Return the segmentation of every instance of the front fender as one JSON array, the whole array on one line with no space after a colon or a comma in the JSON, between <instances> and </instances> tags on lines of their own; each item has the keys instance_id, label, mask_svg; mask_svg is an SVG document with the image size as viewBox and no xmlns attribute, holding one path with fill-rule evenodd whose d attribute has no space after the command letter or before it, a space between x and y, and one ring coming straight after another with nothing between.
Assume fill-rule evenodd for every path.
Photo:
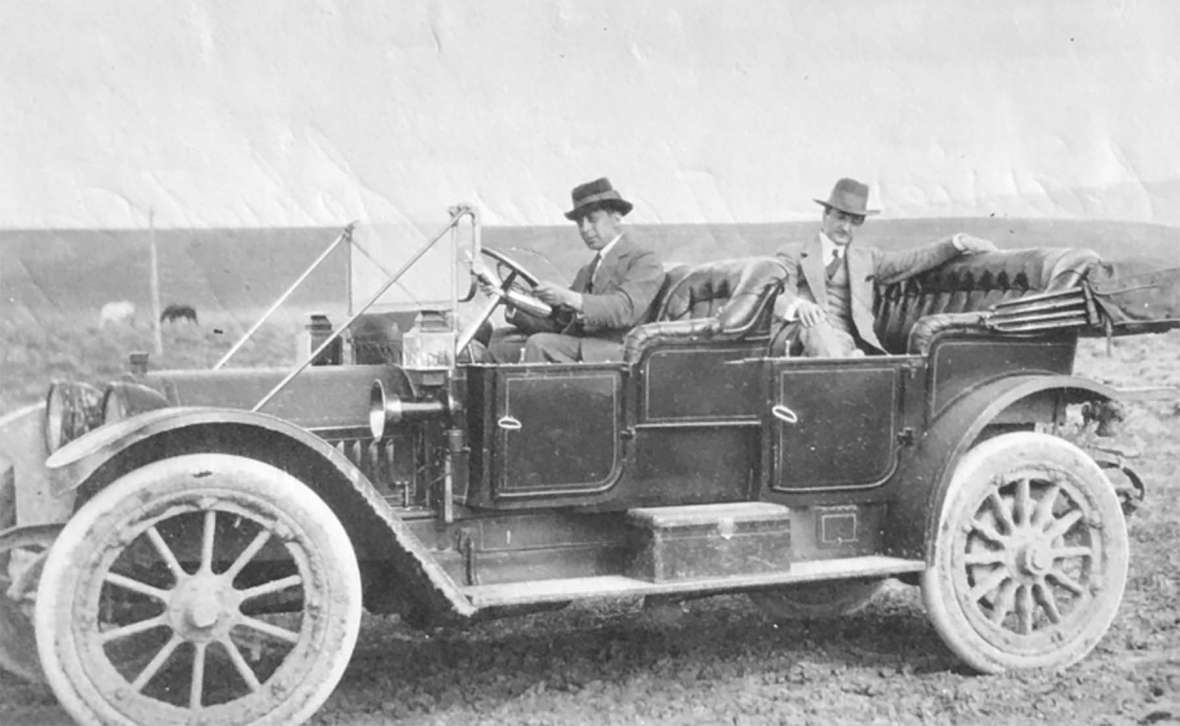
<instances>
[{"instance_id":1,"label":"front fender","mask_svg":"<svg viewBox=\"0 0 1180 726\"><path fill-rule=\"evenodd\" d=\"M84 486L84 491L108 484L122 474L162 457L202 451L217 451L251 457L291 472L329 504L348 532L359 557L389 562L409 582L407 591L419 596L438 616L465 618L474 614L474 607L428 550L355 465L324 440L313 433L274 416L238 409L178 407L150 411L94 430L63 446L46 460L54 493L63 494Z\"/></svg>"},{"instance_id":2,"label":"front fender","mask_svg":"<svg viewBox=\"0 0 1180 726\"><path fill-rule=\"evenodd\" d=\"M1114 388L1079 377L1066 375L1022 375L995 380L963 394L942 410L896 473L901 484L897 498L890 503L886 532L886 551L893 556L930 561L932 544L943 500L958 461L974 443L985 428L1006 410L1038 393L1058 391L1068 396L1070 402L1118 398Z\"/></svg>"}]
</instances>

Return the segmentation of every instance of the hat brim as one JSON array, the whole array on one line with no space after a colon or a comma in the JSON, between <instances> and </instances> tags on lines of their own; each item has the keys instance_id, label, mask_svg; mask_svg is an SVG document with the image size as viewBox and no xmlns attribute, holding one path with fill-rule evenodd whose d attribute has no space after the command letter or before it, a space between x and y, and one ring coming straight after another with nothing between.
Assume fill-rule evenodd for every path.
<instances>
[{"instance_id":1,"label":"hat brim","mask_svg":"<svg viewBox=\"0 0 1180 726\"><path fill-rule=\"evenodd\" d=\"M610 209L616 211L625 216L633 209L633 205L629 202L620 198L618 199L603 199L585 203L565 213L565 217L571 221L575 221L587 215L596 209Z\"/></svg>"},{"instance_id":2,"label":"hat brim","mask_svg":"<svg viewBox=\"0 0 1180 726\"><path fill-rule=\"evenodd\" d=\"M847 209L833 204L828 201L813 198L813 201L827 209L836 209L845 213L848 214L860 216L870 216L879 214L880 210L872 209L857 210Z\"/></svg>"}]
</instances>

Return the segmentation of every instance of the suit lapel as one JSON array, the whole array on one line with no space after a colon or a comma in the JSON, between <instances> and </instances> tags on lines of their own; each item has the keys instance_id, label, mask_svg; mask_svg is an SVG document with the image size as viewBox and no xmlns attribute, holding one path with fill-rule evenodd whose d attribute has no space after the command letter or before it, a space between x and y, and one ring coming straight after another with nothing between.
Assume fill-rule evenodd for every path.
<instances>
[{"instance_id":1,"label":"suit lapel","mask_svg":"<svg viewBox=\"0 0 1180 726\"><path fill-rule=\"evenodd\" d=\"M812 295L814 301L822 305L826 305L827 292L826 287L826 271L822 253L822 246L818 235L803 248L801 255L800 267Z\"/></svg>"}]
</instances>

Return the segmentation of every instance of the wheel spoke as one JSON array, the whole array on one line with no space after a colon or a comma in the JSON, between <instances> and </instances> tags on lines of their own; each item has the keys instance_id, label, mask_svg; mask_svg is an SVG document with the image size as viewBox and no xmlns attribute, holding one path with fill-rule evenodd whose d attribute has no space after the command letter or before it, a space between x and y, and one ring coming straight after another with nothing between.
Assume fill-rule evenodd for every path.
<instances>
[{"instance_id":1,"label":"wheel spoke","mask_svg":"<svg viewBox=\"0 0 1180 726\"><path fill-rule=\"evenodd\" d=\"M1000 495L998 490L992 490L988 496L988 500L995 515L997 520L1003 527L1006 533L1012 533L1015 529L1015 525L1012 518L1012 514L1007 504Z\"/></svg>"},{"instance_id":2,"label":"wheel spoke","mask_svg":"<svg viewBox=\"0 0 1180 726\"><path fill-rule=\"evenodd\" d=\"M1052 519L1052 512L1058 498L1061 488L1059 484L1054 483L1045 493L1038 503L1032 517L1032 524L1035 526L1041 526Z\"/></svg>"},{"instance_id":3,"label":"wheel spoke","mask_svg":"<svg viewBox=\"0 0 1180 726\"><path fill-rule=\"evenodd\" d=\"M1034 605L1030 586L1021 584L1018 588L1016 595L1016 610L1019 621L1019 632L1026 634L1031 634L1033 629Z\"/></svg>"},{"instance_id":4,"label":"wheel spoke","mask_svg":"<svg viewBox=\"0 0 1180 726\"><path fill-rule=\"evenodd\" d=\"M298 643L300 635L299 632L289 630L249 616L243 616L239 622L240 625L256 630L273 638L293 644Z\"/></svg>"},{"instance_id":5,"label":"wheel spoke","mask_svg":"<svg viewBox=\"0 0 1180 726\"><path fill-rule=\"evenodd\" d=\"M1060 623L1062 618L1061 613L1051 589L1046 582L1041 582L1036 585L1037 598L1048 619L1054 624Z\"/></svg>"},{"instance_id":6,"label":"wheel spoke","mask_svg":"<svg viewBox=\"0 0 1180 726\"><path fill-rule=\"evenodd\" d=\"M972 601L977 602L986 595L992 591L1009 577L1009 573L1007 568L1001 567L990 573L982 581L978 581L975 587L970 591L969 596Z\"/></svg>"},{"instance_id":7,"label":"wheel spoke","mask_svg":"<svg viewBox=\"0 0 1180 726\"><path fill-rule=\"evenodd\" d=\"M247 600L288 589L296 586L302 584L303 580L302 576L298 574L290 575L290 576L245 589L240 591L241 599L243 602Z\"/></svg>"},{"instance_id":8,"label":"wheel spoke","mask_svg":"<svg viewBox=\"0 0 1180 726\"><path fill-rule=\"evenodd\" d=\"M201 562L200 567L202 571L211 572L214 552L214 540L216 521L216 510L210 509L205 512L204 525L202 539Z\"/></svg>"},{"instance_id":9,"label":"wheel spoke","mask_svg":"<svg viewBox=\"0 0 1180 726\"><path fill-rule=\"evenodd\" d=\"M104 581L108 583L155 599L166 603L169 598L169 592L155 587L148 584L114 572L109 572L104 576Z\"/></svg>"},{"instance_id":10,"label":"wheel spoke","mask_svg":"<svg viewBox=\"0 0 1180 726\"><path fill-rule=\"evenodd\" d=\"M1060 570L1054 569L1047 574L1047 578L1051 579L1077 596L1083 596L1086 591L1084 586Z\"/></svg>"},{"instance_id":11,"label":"wheel spoke","mask_svg":"<svg viewBox=\"0 0 1180 726\"><path fill-rule=\"evenodd\" d=\"M1002 550L992 550L979 550L967 553L964 559L966 565L971 566L991 565L1003 563L1007 554Z\"/></svg>"},{"instance_id":12,"label":"wheel spoke","mask_svg":"<svg viewBox=\"0 0 1180 726\"><path fill-rule=\"evenodd\" d=\"M155 675L181 643L183 639L174 632L172 637L151 660L131 685L133 691L140 692Z\"/></svg>"},{"instance_id":13,"label":"wheel spoke","mask_svg":"<svg viewBox=\"0 0 1180 726\"><path fill-rule=\"evenodd\" d=\"M1025 525L1029 524L1031 519L1033 506L1030 494L1030 481L1027 477L1018 480L1015 489L1014 512L1014 521L1018 524Z\"/></svg>"},{"instance_id":14,"label":"wheel spoke","mask_svg":"<svg viewBox=\"0 0 1180 726\"><path fill-rule=\"evenodd\" d=\"M161 614L125 626L101 632L99 639L101 643L106 643L138 634L166 624L165 614Z\"/></svg>"},{"instance_id":15,"label":"wheel spoke","mask_svg":"<svg viewBox=\"0 0 1180 726\"><path fill-rule=\"evenodd\" d=\"M1051 554L1055 560L1061 559L1083 557L1093 557L1093 550L1087 546L1071 546L1052 549Z\"/></svg>"},{"instance_id":16,"label":"wheel spoke","mask_svg":"<svg viewBox=\"0 0 1180 726\"><path fill-rule=\"evenodd\" d=\"M239 674L250 688L252 692L258 691L261 685L256 675L245 660L237 646L230 638L227 637L220 640Z\"/></svg>"},{"instance_id":17,"label":"wheel spoke","mask_svg":"<svg viewBox=\"0 0 1180 726\"><path fill-rule=\"evenodd\" d=\"M993 604L993 608L990 617L991 622L997 625L1001 624L1006 616L1012 610L1014 603L1014 598L1017 587L1015 581L1009 580L1001 584Z\"/></svg>"},{"instance_id":18,"label":"wheel spoke","mask_svg":"<svg viewBox=\"0 0 1180 726\"><path fill-rule=\"evenodd\" d=\"M1060 518L1055 520L1045 531L1044 536L1051 541L1055 540L1067 533L1083 516L1081 509L1074 509Z\"/></svg>"},{"instance_id":19,"label":"wheel spoke","mask_svg":"<svg viewBox=\"0 0 1180 726\"><path fill-rule=\"evenodd\" d=\"M146 532L150 541L151 541L161 558L165 563L177 582L188 574L182 567L173 552L155 526L150 526Z\"/></svg>"},{"instance_id":20,"label":"wheel spoke","mask_svg":"<svg viewBox=\"0 0 1180 726\"><path fill-rule=\"evenodd\" d=\"M202 704L205 670L205 661L207 642L194 642L195 649L192 666L189 706L190 710L198 710L202 709Z\"/></svg>"},{"instance_id":21,"label":"wheel spoke","mask_svg":"<svg viewBox=\"0 0 1180 726\"><path fill-rule=\"evenodd\" d=\"M271 533L267 530L263 528L239 555L238 557L224 574L227 581L232 582L242 570L245 567L270 539Z\"/></svg>"},{"instance_id":22,"label":"wheel spoke","mask_svg":"<svg viewBox=\"0 0 1180 726\"><path fill-rule=\"evenodd\" d=\"M974 518L971 522L972 530L987 540L993 543L1002 545L1005 539L992 525L982 522Z\"/></svg>"}]
</instances>

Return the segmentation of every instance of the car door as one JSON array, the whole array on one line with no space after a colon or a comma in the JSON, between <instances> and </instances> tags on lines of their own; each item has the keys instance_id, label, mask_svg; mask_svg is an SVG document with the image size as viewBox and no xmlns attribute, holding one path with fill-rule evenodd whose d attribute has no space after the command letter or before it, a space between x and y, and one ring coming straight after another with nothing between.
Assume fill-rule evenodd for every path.
<instances>
[{"instance_id":1,"label":"car door","mask_svg":"<svg viewBox=\"0 0 1180 726\"><path fill-rule=\"evenodd\" d=\"M767 408L764 415L763 438L769 489L780 492L801 492L869 488L885 483L895 469L910 360L902 355L845 359L778 358L767 361Z\"/></svg>"},{"instance_id":2,"label":"car door","mask_svg":"<svg viewBox=\"0 0 1180 726\"><path fill-rule=\"evenodd\" d=\"M622 412L622 374L618 366L587 364L565 365L541 365L502 366L497 370L492 440L494 453L492 496L498 502L544 499L598 493L609 489L618 477L622 465L618 427Z\"/></svg>"}]
</instances>

